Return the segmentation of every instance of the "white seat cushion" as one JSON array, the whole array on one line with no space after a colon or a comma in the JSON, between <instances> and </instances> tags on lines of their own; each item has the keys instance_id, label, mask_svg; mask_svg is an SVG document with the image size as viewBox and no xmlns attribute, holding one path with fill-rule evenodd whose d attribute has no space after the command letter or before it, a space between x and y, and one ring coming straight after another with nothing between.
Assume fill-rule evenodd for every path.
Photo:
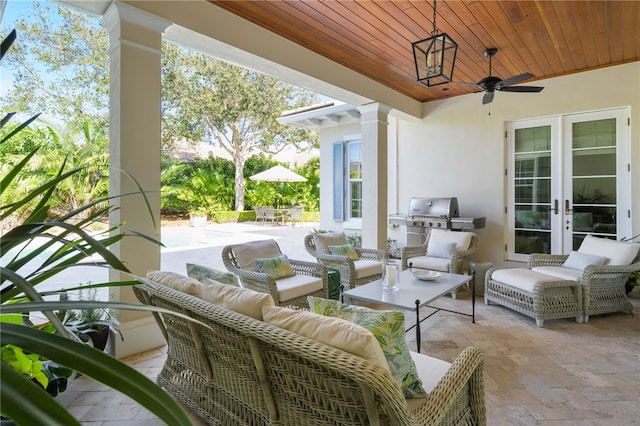
<instances>
[{"instance_id":1,"label":"white seat cushion","mask_svg":"<svg viewBox=\"0 0 640 426\"><path fill-rule=\"evenodd\" d=\"M368 259L360 259L353 262L356 270L356 278L359 279L371 276L382 273L382 262L374 260Z\"/></svg>"},{"instance_id":2,"label":"white seat cushion","mask_svg":"<svg viewBox=\"0 0 640 426\"><path fill-rule=\"evenodd\" d=\"M441 258L435 257L421 256L418 256L407 259L407 265L411 264L411 267L414 268L424 269L443 272L449 272L450 259Z\"/></svg>"},{"instance_id":3,"label":"white seat cushion","mask_svg":"<svg viewBox=\"0 0 640 426\"><path fill-rule=\"evenodd\" d=\"M284 302L292 299L310 294L323 288L323 282L321 278L302 274L297 274L292 276L276 280L276 285L278 292L280 302Z\"/></svg>"},{"instance_id":4,"label":"white seat cushion","mask_svg":"<svg viewBox=\"0 0 640 426\"><path fill-rule=\"evenodd\" d=\"M542 273L548 275L554 276L563 280L571 280L579 282L581 277L582 271L558 266L541 266L532 268L532 271Z\"/></svg>"},{"instance_id":5,"label":"white seat cushion","mask_svg":"<svg viewBox=\"0 0 640 426\"><path fill-rule=\"evenodd\" d=\"M470 245L473 233L467 232L462 232L439 229L432 229L429 238L429 245L432 242L444 243L455 242L456 244L456 252L467 251Z\"/></svg>"},{"instance_id":6,"label":"white seat cushion","mask_svg":"<svg viewBox=\"0 0 640 426\"><path fill-rule=\"evenodd\" d=\"M605 256L610 260L605 264L610 265L627 265L631 264L637 255L640 248L640 243L623 242L604 238L598 238L587 234L581 245L577 252L601 256Z\"/></svg>"},{"instance_id":7,"label":"white seat cushion","mask_svg":"<svg viewBox=\"0 0 640 426\"><path fill-rule=\"evenodd\" d=\"M555 276L545 274L531 270L522 268L509 268L505 269L499 269L494 271L491 276L491 279L520 289L528 292L533 293L536 285L546 282L554 282L562 280Z\"/></svg>"},{"instance_id":8,"label":"white seat cushion","mask_svg":"<svg viewBox=\"0 0 640 426\"><path fill-rule=\"evenodd\" d=\"M418 375L427 394L431 393L437 384L444 376L452 364L445 361L416 352L410 351L411 358L413 359ZM424 402L424 398L415 398L413 399L407 399L407 406L410 412L414 411Z\"/></svg>"}]
</instances>

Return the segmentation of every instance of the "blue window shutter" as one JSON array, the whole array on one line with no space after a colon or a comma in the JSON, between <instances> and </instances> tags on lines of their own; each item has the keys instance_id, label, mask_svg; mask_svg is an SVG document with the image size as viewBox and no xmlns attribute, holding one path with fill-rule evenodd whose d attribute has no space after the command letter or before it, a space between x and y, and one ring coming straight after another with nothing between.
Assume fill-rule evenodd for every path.
<instances>
[{"instance_id":1,"label":"blue window shutter","mask_svg":"<svg viewBox=\"0 0 640 426\"><path fill-rule=\"evenodd\" d=\"M344 194L345 190L344 185L344 180L345 170L344 159L345 155L344 150L344 142L337 142L333 144L333 220L342 221L344 220Z\"/></svg>"}]
</instances>

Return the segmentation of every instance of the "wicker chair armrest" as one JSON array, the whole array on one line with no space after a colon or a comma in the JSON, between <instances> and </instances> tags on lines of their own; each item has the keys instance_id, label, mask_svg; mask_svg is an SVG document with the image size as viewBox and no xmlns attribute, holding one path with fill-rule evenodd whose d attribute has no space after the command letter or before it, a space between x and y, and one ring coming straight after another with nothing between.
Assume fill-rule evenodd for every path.
<instances>
[{"instance_id":1,"label":"wicker chair armrest","mask_svg":"<svg viewBox=\"0 0 640 426\"><path fill-rule=\"evenodd\" d=\"M476 252L479 246L479 240L476 234L473 234L468 248L465 250L458 251L457 254L458 255L464 258L473 254Z\"/></svg>"},{"instance_id":2,"label":"wicker chair armrest","mask_svg":"<svg viewBox=\"0 0 640 426\"><path fill-rule=\"evenodd\" d=\"M550 254L534 253L529 256L528 261L528 269L532 269L533 267L544 266L561 266L565 262L569 255L554 255Z\"/></svg>"},{"instance_id":3,"label":"wicker chair armrest","mask_svg":"<svg viewBox=\"0 0 640 426\"><path fill-rule=\"evenodd\" d=\"M592 282L598 280L605 280L610 282L615 281L620 281L624 284L631 272L638 271L640 270L640 262L627 265L588 265L583 271L581 277L581 285L588 285Z\"/></svg>"},{"instance_id":4,"label":"wicker chair armrest","mask_svg":"<svg viewBox=\"0 0 640 426\"><path fill-rule=\"evenodd\" d=\"M325 264L330 264L328 263L337 264L348 264L354 262L347 256L339 255L335 255L316 252L316 258L321 262Z\"/></svg>"},{"instance_id":5,"label":"wicker chair armrest","mask_svg":"<svg viewBox=\"0 0 640 426\"><path fill-rule=\"evenodd\" d=\"M238 268L232 265L226 267L230 272L238 276L244 288L248 288L255 291L272 294L271 295L277 305L279 303L278 290L277 291L276 281L272 278L270 274L251 271Z\"/></svg>"},{"instance_id":6,"label":"wicker chair armrest","mask_svg":"<svg viewBox=\"0 0 640 426\"><path fill-rule=\"evenodd\" d=\"M449 369L420 407L414 413L418 424L446 424L445 419L450 408L456 405L456 399L462 394L469 394L462 396L471 408L473 415L472 424L479 426L486 425L486 417L485 394L483 380L484 356L477 347L466 347L454 361Z\"/></svg>"},{"instance_id":7,"label":"wicker chair armrest","mask_svg":"<svg viewBox=\"0 0 640 426\"><path fill-rule=\"evenodd\" d=\"M306 261L291 259L289 259L292 268L296 273L314 276L319 277L323 277L327 273L327 269L325 265L315 262Z\"/></svg>"},{"instance_id":8,"label":"wicker chair armrest","mask_svg":"<svg viewBox=\"0 0 640 426\"><path fill-rule=\"evenodd\" d=\"M360 258L369 259L374 260L381 261L388 258L388 254L386 250L372 249L362 248L358 247L354 247L354 251L358 254Z\"/></svg>"}]
</instances>

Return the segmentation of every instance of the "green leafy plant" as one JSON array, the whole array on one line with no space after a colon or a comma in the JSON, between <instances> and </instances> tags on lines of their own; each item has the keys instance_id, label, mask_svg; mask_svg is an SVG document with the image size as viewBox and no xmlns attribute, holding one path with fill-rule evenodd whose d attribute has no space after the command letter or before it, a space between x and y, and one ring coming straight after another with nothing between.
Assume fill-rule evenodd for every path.
<instances>
[{"instance_id":1,"label":"green leafy plant","mask_svg":"<svg viewBox=\"0 0 640 426\"><path fill-rule=\"evenodd\" d=\"M64 213L53 216L51 208L53 194L66 180L81 172L81 167L67 170L64 161L57 174L26 193L22 199L0 206L0 220L5 220L17 212L26 212L25 217L0 236L0 279L0 296L1 310L0 347L3 356L0 365L0 410L2 415L20 425L79 425L78 421L58 403L46 390L53 376L46 366L48 361L77 371L119 391L135 400L168 424L187 425L192 424L178 403L162 389L142 374L118 360L75 339L56 314L56 310L99 308L133 309L150 311L149 307L130 304L93 301L62 301L47 299L52 293L36 291L36 285L96 254L103 260L91 262L95 266L112 268L128 273L126 266L109 250L110 246L122 240L126 235L151 239L119 225L96 233L91 227L109 215L113 208L109 204L111 197L103 197ZM39 149L35 148L9 167L0 180L0 194L17 179ZM35 120L35 116L10 131L0 139L0 144L4 144ZM33 312L41 312L50 323L41 328L31 324L28 315ZM2 43L2 56L8 50L16 36L15 29ZM127 282L103 283L95 286L131 285L137 283L135 279ZM0 123L0 129L9 121L13 114L7 114ZM135 195L142 196L150 209L140 185Z\"/></svg>"},{"instance_id":2,"label":"green leafy plant","mask_svg":"<svg viewBox=\"0 0 640 426\"><path fill-rule=\"evenodd\" d=\"M104 350L106 346L108 338L110 334L118 334L123 341L124 339L118 328L115 320L107 308L103 308L87 307L82 309L75 309L58 312L57 315L63 322L67 329L84 342L100 350ZM83 301L97 301L97 296L98 288L90 286L90 281L87 286L81 286L78 291L78 300ZM67 300L67 293L61 294L61 300Z\"/></svg>"},{"instance_id":3,"label":"green leafy plant","mask_svg":"<svg viewBox=\"0 0 640 426\"><path fill-rule=\"evenodd\" d=\"M640 286L640 271L631 272L625 284L625 289L627 294L631 293L636 286ZM625 237L620 240L625 241L631 242L635 240L640 237L640 234L630 237Z\"/></svg>"}]
</instances>

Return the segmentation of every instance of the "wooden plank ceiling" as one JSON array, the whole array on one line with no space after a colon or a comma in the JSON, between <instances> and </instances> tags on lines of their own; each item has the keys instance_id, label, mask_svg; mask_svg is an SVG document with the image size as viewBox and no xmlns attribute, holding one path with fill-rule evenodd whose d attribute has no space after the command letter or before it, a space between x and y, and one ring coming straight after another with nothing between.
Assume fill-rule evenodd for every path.
<instances>
[{"instance_id":1,"label":"wooden plank ceiling","mask_svg":"<svg viewBox=\"0 0 640 426\"><path fill-rule=\"evenodd\" d=\"M488 60L483 55L484 48L495 47L499 50L493 61L493 75L504 79L527 71L536 77L526 82L640 60L640 1L569 1L439 0L436 5L438 31L446 33L459 45L454 73L454 81L475 83L488 75ZM433 27L433 2L420 0L355 1L347 0L261 1L209 0L214 4L410 97L423 102L475 92L477 88L455 83L428 88L417 82L411 43L429 37Z\"/></svg>"}]
</instances>

